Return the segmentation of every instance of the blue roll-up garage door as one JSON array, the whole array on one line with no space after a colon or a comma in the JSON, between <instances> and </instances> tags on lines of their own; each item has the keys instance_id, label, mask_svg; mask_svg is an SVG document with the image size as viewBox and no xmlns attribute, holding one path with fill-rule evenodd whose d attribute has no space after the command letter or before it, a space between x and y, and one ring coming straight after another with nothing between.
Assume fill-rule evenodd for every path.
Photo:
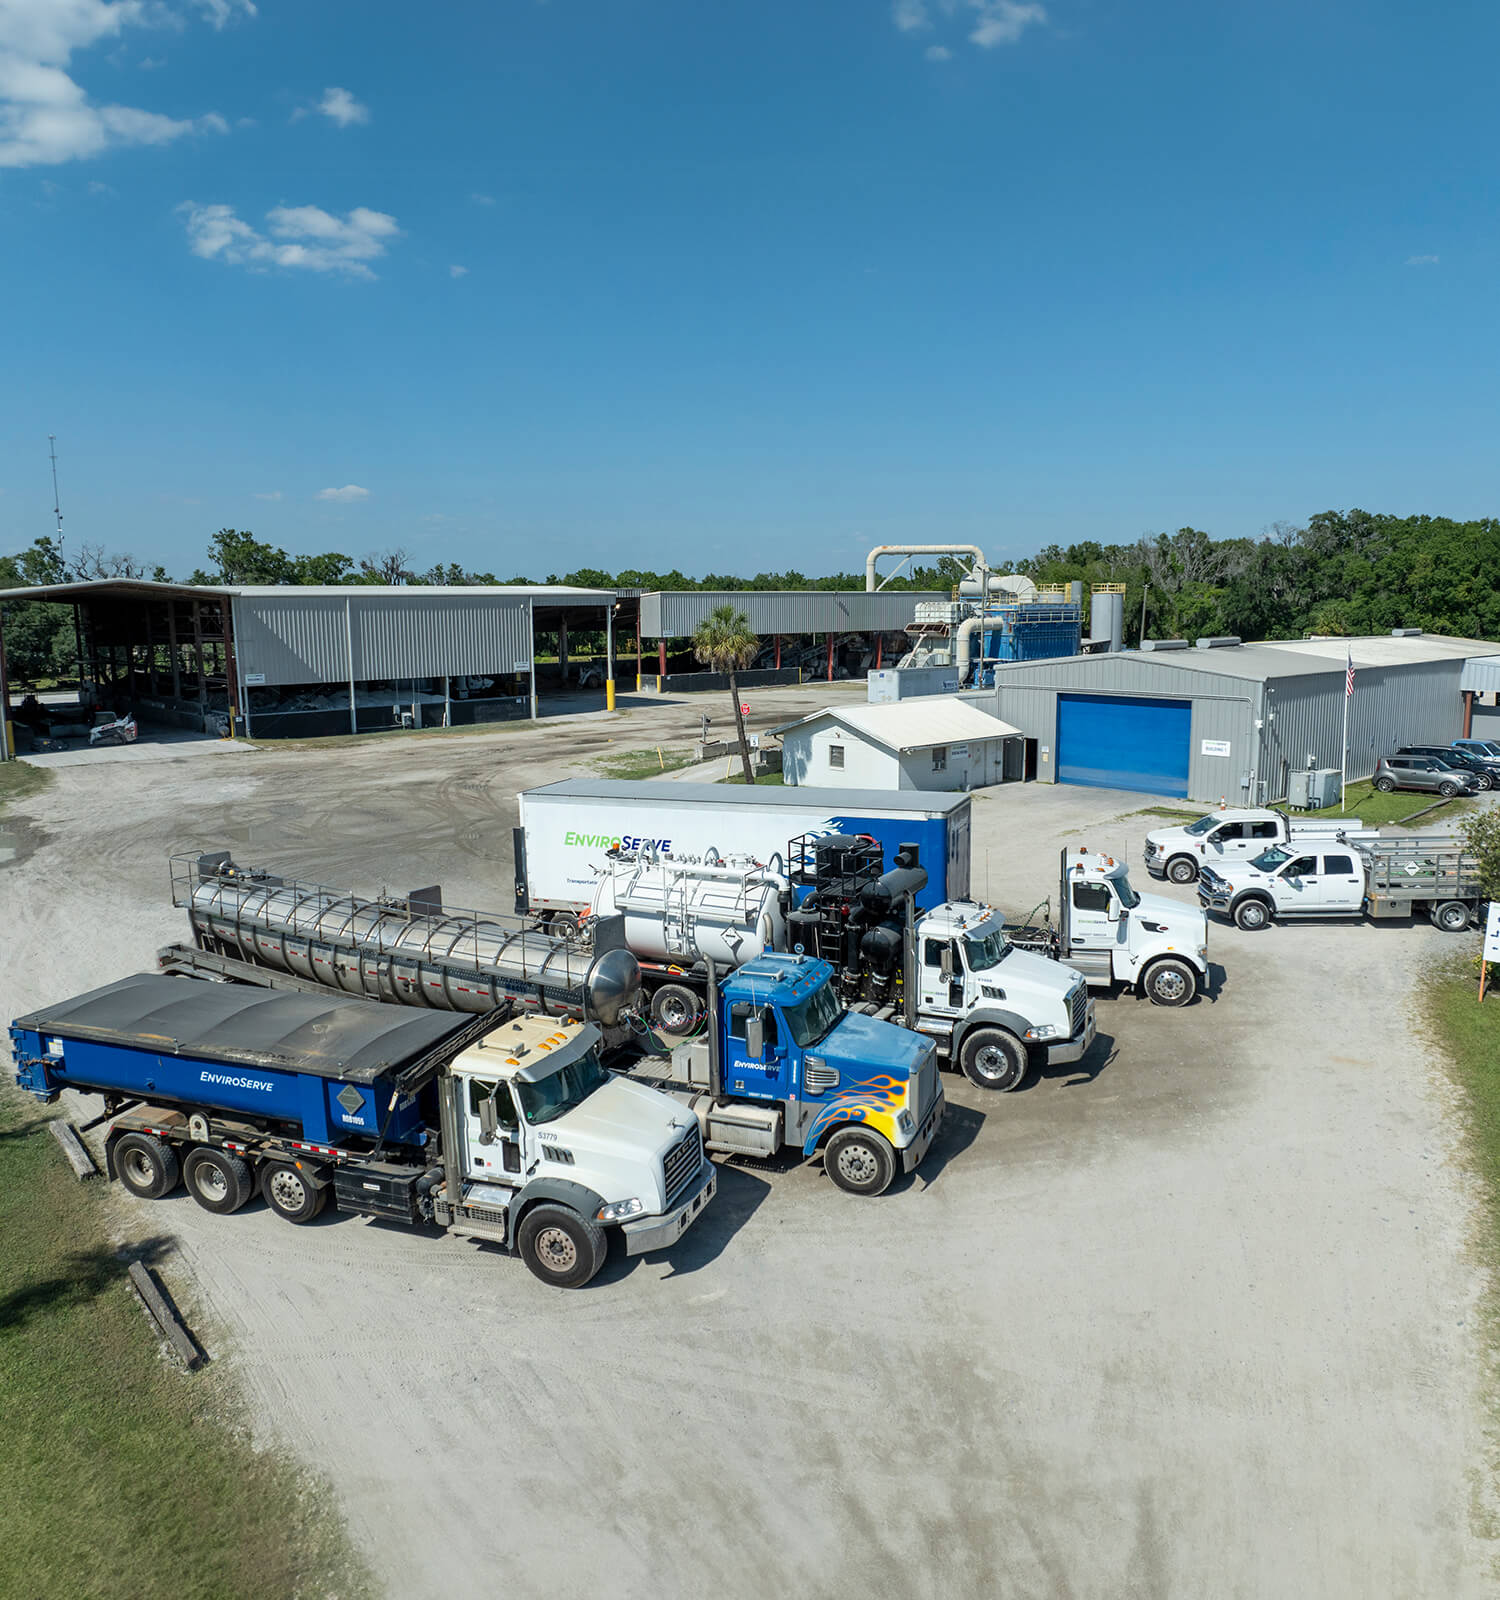
<instances>
[{"instance_id":1,"label":"blue roll-up garage door","mask_svg":"<svg viewBox=\"0 0 1500 1600\"><path fill-rule=\"evenodd\" d=\"M1191 702L1128 697L1059 694L1057 781L1139 791L1166 796L1187 797L1190 742Z\"/></svg>"}]
</instances>

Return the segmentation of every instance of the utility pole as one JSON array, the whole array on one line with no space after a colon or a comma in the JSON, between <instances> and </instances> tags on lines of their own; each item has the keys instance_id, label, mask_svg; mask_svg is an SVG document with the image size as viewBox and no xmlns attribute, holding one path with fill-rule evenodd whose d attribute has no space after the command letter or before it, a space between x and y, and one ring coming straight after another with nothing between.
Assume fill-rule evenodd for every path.
<instances>
[{"instance_id":1,"label":"utility pole","mask_svg":"<svg viewBox=\"0 0 1500 1600\"><path fill-rule=\"evenodd\" d=\"M1143 589L1139 640L1138 642L1142 647L1145 641L1146 613L1146 603L1149 590L1149 582L1144 582Z\"/></svg>"},{"instance_id":2,"label":"utility pole","mask_svg":"<svg viewBox=\"0 0 1500 1600\"><path fill-rule=\"evenodd\" d=\"M55 435L49 434L49 450L54 491L54 514L56 521L56 531L59 559L63 559L63 518L60 509L60 497L58 485L57 462L55 447Z\"/></svg>"}]
</instances>

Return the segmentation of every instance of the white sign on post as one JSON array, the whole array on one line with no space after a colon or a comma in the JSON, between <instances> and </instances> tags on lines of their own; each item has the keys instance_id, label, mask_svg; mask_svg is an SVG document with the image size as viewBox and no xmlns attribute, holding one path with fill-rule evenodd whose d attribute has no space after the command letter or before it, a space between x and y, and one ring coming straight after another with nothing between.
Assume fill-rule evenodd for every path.
<instances>
[{"instance_id":1,"label":"white sign on post","mask_svg":"<svg viewBox=\"0 0 1500 1600\"><path fill-rule=\"evenodd\" d=\"M263 686L266 682L266 674L257 672L248 672L243 675L243 680L246 686Z\"/></svg>"},{"instance_id":2,"label":"white sign on post","mask_svg":"<svg viewBox=\"0 0 1500 1600\"><path fill-rule=\"evenodd\" d=\"M1488 903L1488 911L1484 942L1483 958L1487 962L1500 962L1500 902L1492 901Z\"/></svg>"},{"instance_id":3,"label":"white sign on post","mask_svg":"<svg viewBox=\"0 0 1500 1600\"><path fill-rule=\"evenodd\" d=\"M1202 756L1230 757L1232 753L1231 741L1221 740L1202 739L1200 747Z\"/></svg>"}]
</instances>

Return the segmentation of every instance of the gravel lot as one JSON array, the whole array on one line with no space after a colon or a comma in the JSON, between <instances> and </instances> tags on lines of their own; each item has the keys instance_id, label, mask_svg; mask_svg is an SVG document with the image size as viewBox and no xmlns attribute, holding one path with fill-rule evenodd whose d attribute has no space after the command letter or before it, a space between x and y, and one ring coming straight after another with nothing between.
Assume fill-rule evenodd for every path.
<instances>
[{"instance_id":1,"label":"gravel lot","mask_svg":"<svg viewBox=\"0 0 1500 1600\"><path fill-rule=\"evenodd\" d=\"M1454 942L1426 927L1322 924L1250 934L1214 925L1215 994L1180 1013L1106 997L1092 1057L1006 1097L948 1078L951 1116L924 1170L875 1203L839 1194L813 1167L727 1166L718 1201L674 1254L611 1264L586 1292L551 1291L485 1248L331 1215L293 1230L259 1206L219 1219L186 1199L114 1202L123 1226L176 1238L167 1276L193 1282L215 1354L238 1370L267 1443L295 1452L334 1481L358 1543L403 1597L497 1590L529 1595L1218 1596L1460 1596L1493 1593L1492 1548L1472 1531L1483 1508L1480 1279L1467 1254L1473 1201L1457 1159L1451 1093L1414 1026L1412 996L1425 960ZM228 845L241 859L360 888L441 882L451 903L508 906L515 790L573 772L589 757L689 735L701 705L630 702L628 712L468 739L394 740L335 749L130 760L124 751L60 768L50 793L7 814L0 836L4 1016L149 966L155 948L183 931L165 897L167 852ZM1079 842L1141 856L1141 796L1030 785L975 796L975 891L1021 911L1051 892L1059 846ZM828 688L752 692L759 727L828 702Z\"/></svg>"}]
</instances>

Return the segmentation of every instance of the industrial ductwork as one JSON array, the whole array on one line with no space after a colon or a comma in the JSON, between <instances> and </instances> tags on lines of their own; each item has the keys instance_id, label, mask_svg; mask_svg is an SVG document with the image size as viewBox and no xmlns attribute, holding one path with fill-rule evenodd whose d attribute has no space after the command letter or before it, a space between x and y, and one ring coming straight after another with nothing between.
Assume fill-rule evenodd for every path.
<instances>
[{"instance_id":1,"label":"industrial ductwork","mask_svg":"<svg viewBox=\"0 0 1500 1600\"><path fill-rule=\"evenodd\" d=\"M871 593L878 589L876 568L879 558L888 555L966 555L972 558L974 568L982 574L986 569L986 561L983 552L976 544L887 544L873 548L867 556L866 571L866 590Z\"/></svg>"}]
</instances>

